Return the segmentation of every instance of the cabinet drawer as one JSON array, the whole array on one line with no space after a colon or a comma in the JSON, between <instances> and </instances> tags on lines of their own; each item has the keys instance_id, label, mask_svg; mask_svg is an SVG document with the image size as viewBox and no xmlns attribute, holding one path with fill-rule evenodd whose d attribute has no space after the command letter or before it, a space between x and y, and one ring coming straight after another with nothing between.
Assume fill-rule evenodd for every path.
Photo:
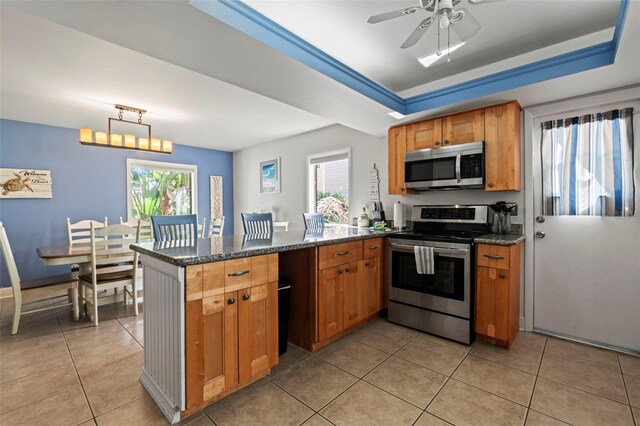
<instances>
[{"instance_id":1,"label":"cabinet drawer","mask_svg":"<svg viewBox=\"0 0 640 426\"><path fill-rule=\"evenodd\" d=\"M362 241L355 241L352 242L322 246L319 249L319 269L323 269L355 261L362 259L363 247Z\"/></svg>"},{"instance_id":2,"label":"cabinet drawer","mask_svg":"<svg viewBox=\"0 0 640 426\"><path fill-rule=\"evenodd\" d=\"M502 269L509 269L510 261L510 246L503 246L484 244L479 244L477 247L477 265L493 268Z\"/></svg>"},{"instance_id":3,"label":"cabinet drawer","mask_svg":"<svg viewBox=\"0 0 640 426\"><path fill-rule=\"evenodd\" d=\"M225 286L225 292L235 291L243 288L250 287L251 285L253 273L251 265L251 258L243 258L239 259L228 260L224 262ZM256 272L260 275L260 270Z\"/></svg>"},{"instance_id":4,"label":"cabinet drawer","mask_svg":"<svg viewBox=\"0 0 640 426\"><path fill-rule=\"evenodd\" d=\"M383 242L384 242L383 238L374 238L372 239L364 240L363 245L363 258L369 258L382 256L383 250Z\"/></svg>"}]
</instances>

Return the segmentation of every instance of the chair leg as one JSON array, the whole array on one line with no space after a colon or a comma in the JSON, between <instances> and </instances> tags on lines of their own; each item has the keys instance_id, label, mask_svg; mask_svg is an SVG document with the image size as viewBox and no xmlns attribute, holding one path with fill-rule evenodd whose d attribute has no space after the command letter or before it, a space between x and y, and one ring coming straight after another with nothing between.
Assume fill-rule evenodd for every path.
<instances>
[{"instance_id":1,"label":"chair leg","mask_svg":"<svg viewBox=\"0 0 640 426\"><path fill-rule=\"evenodd\" d=\"M86 314L86 301L85 303L86 295L86 286L82 284L80 284L80 294L81 298L80 303L80 308L82 312L82 315L85 316Z\"/></svg>"},{"instance_id":2,"label":"chair leg","mask_svg":"<svg viewBox=\"0 0 640 426\"><path fill-rule=\"evenodd\" d=\"M12 335L17 334L20 320L21 312L21 292L14 292L14 309L12 323Z\"/></svg>"},{"instance_id":3,"label":"chair leg","mask_svg":"<svg viewBox=\"0 0 640 426\"><path fill-rule=\"evenodd\" d=\"M137 317L139 314L138 300L137 291L137 286L136 281L135 279L132 285L132 291L134 308L134 312Z\"/></svg>"},{"instance_id":4,"label":"chair leg","mask_svg":"<svg viewBox=\"0 0 640 426\"><path fill-rule=\"evenodd\" d=\"M78 293L78 289L76 284L75 286L70 289L71 291L72 304L74 321L79 321L79 308Z\"/></svg>"},{"instance_id":5,"label":"chair leg","mask_svg":"<svg viewBox=\"0 0 640 426\"><path fill-rule=\"evenodd\" d=\"M97 297L98 293L96 288L94 285L92 294L93 298L93 304L94 322L94 326L98 326L98 304Z\"/></svg>"}]
</instances>

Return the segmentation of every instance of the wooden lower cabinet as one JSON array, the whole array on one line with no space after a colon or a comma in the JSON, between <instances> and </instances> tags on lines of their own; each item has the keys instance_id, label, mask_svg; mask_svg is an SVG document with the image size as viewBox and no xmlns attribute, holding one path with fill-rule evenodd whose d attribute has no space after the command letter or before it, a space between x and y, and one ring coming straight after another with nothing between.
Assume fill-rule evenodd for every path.
<instances>
[{"instance_id":1,"label":"wooden lower cabinet","mask_svg":"<svg viewBox=\"0 0 640 426\"><path fill-rule=\"evenodd\" d=\"M476 289L476 317L475 328L476 334L479 339L491 341L501 346L509 347L516 335L519 327L520 289L520 244L508 247L479 244L477 248Z\"/></svg>"},{"instance_id":2,"label":"wooden lower cabinet","mask_svg":"<svg viewBox=\"0 0 640 426\"><path fill-rule=\"evenodd\" d=\"M383 294L382 265L384 241L382 237L363 241L363 250L359 250L360 255L359 259L328 268L319 269L317 274L316 313L317 335L310 349L316 349L366 320L376 315L383 306Z\"/></svg>"},{"instance_id":3,"label":"wooden lower cabinet","mask_svg":"<svg viewBox=\"0 0 640 426\"><path fill-rule=\"evenodd\" d=\"M186 285L190 298L185 305L186 404L184 412L191 413L265 374L278 362L278 324L277 281L251 286L251 279L242 285L236 280L226 286L235 290L225 292L224 279L240 275L218 274L210 279L223 280L223 284L216 286L202 281L206 274L199 274L194 271L195 267L188 267ZM253 281L260 282L277 276L277 254L274 259L253 259L256 269L243 264L242 268L250 268ZM207 292L193 288L203 289L217 287L215 296L202 297ZM195 266L206 270L211 269L210 264ZM261 267L269 260L269 267ZM232 260L228 266L235 266Z\"/></svg>"},{"instance_id":4,"label":"wooden lower cabinet","mask_svg":"<svg viewBox=\"0 0 640 426\"><path fill-rule=\"evenodd\" d=\"M365 317L373 315L380 311L383 307L383 289L381 256L378 256L366 259L363 262L364 309Z\"/></svg>"}]
</instances>

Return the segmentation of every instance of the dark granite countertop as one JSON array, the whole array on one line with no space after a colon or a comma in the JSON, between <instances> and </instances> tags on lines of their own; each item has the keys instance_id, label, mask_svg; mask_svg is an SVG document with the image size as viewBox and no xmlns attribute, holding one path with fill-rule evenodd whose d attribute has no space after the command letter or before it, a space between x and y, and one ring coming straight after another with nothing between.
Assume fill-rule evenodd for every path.
<instances>
[{"instance_id":1,"label":"dark granite countertop","mask_svg":"<svg viewBox=\"0 0 640 426\"><path fill-rule=\"evenodd\" d=\"M487 234L473 239L476 244L487 244L507 246L511 246L516 244L524 240L525 236L521 234Z\"/></svg>"},{"instance_id":2,"label":"dark granite countertop","mask_svg":"<svg viewBox=\"0 0 640 426\"><path fill-rule=\"evenodd\" d=\"M337 227L327 227L322 234L312 234L302 231L274 232L271 237L264 235L239 235L220 237L213 237L209 239L198 239L195 244L190 241L146 242L131 245L132 249L138 252L177 266L184 266L207 263L225 260L294 250L318 246L385 236L390 234L394 231L376 231L365 228L341 226Z\"/></svg>"}]
</instances>

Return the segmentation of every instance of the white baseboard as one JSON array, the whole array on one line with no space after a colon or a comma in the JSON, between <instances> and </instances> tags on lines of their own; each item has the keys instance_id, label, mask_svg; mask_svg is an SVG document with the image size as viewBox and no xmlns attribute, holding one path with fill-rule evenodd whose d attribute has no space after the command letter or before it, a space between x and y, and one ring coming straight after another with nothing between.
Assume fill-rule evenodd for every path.
<instances>
[{"instance_id":1,"label":"white baseboard","mask_svg":"<svg viewBox=\"0 0 640 426\"><path fill-rule=\"evenodd\" d=\"M0 299L8 298L13 297L13 292L11 287L6 287L4 288L0 288Z\"/></svg>"}]
</instances>

